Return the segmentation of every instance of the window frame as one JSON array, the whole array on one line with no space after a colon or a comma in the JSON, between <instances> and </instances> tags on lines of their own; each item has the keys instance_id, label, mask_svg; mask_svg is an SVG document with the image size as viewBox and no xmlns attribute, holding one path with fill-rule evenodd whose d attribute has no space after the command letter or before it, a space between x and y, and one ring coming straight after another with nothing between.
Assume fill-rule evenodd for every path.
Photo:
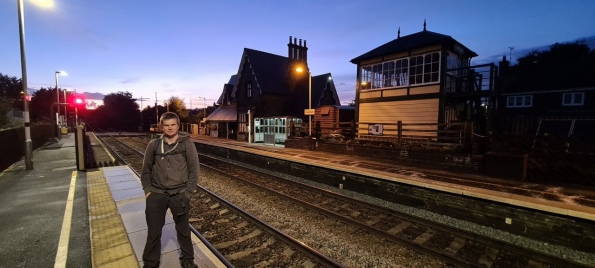
<instances>
[{"instance_id":1,"label":"window frame","mask_svg":"<svg viewBox=\"0 0 595 268\"><path fill-rule=\"evenodd\" d=\"M584 104L584 92L569 92L567 93L563 93L562 96L562 106L583 106ZM566 96L571 96L570 99L570 103L565 103L565 100ZM576 102L576 96L580 96L580 102Z\"/></svg>"},{"instance_id":2,"label":"window frame","mask_svg":"<svg viewBox=\"0 0 595 268\"><path fill-rule=\"evenodd\" d=\"M395 88L440 83L440 76L441 78L440 68L442 61L442 51L434 51L421 54L404 57L361 66L360 85L361 90ZM414 66L411 65L413 60Z\"/></svg>"},{"instance_id":3,"label":"window frame","mask_svg":"<svg viewBox=\"0 0 595 268\"><path fill-rule=\"evenodd\" d=\"M251 97L252 99L252 86L251 81L246 81L245 85L246 91L246 98L250 99Z\"/></svg>"},{"instance_id":4,"label":"window frame","mask_svg":"<svg viewBox=\"0 0 595 268\"><path fill-rule=\"evenodd\" d=\"M507 96L506 105L507 108L528 108L533 107L533 95L513 95L511 96ZM526 105L526 98L529 98L530 102L530 104ZM517 104L518 100L520 100L521 104ZM511 102L512 99L512 104Z\"/></svg>"}]
</instances>

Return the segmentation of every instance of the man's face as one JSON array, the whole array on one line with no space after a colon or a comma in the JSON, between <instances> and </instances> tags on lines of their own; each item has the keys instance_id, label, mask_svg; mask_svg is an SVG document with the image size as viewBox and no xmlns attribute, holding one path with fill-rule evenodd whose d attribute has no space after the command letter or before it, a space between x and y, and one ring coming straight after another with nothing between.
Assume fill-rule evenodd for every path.
<instances>
[{"instance_id":1,"label":"man's face","mask_svg":"<svg viewBox=\"0 0 595 268\"><path fill-rule=\"evenodd\" d=\"M171 137L175 136L178 132L179 126L176 119L166 119L168 120L164 120L162 124L164 133L166 136Z\"/></svg>"}]
</instances>

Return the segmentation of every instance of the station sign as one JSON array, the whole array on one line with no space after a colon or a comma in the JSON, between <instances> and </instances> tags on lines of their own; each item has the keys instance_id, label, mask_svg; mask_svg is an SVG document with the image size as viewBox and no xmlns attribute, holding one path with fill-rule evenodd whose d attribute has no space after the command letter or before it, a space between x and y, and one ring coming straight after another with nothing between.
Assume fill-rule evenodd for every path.
<instances>
[{"instance_id":1,"label":"station sign","mask_svg":"<svg viewBox=\"0 0 595 268\"><path fill-rule=\"evenodd\" d=\"M304 115L315 115L315 109L304 109Z\"/></svg>"}]
</instances>

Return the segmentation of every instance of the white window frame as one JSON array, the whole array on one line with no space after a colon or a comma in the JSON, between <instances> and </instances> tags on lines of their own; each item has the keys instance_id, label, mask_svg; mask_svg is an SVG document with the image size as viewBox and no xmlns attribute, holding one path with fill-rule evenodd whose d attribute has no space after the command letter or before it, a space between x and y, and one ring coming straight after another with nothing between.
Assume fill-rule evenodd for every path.
<instances>
[{"instance_id":1,"label":"white window frame","mask_svg":"<svg viewBox=\"0 0 595 268\"><path fill-rule=\"evenodd\" d=\"M562 98L562 106L580 106L584 105L584 92L572 92L570 93L563 93ZM570 96L570 103L565 103L565 100L567 96ZM576 96L580 96L580 102L577 102L576 99L577 99Z\"/></svg>"},{"instance_id":2,"label":"white window frame","mask_svg":"<svg viewBox=\"0 0 595 268\"><path fill-rule=\"evenodd\" d=\"M405 57L364 66L361 67L361 74L360 81L362 90L381 89L387 88L402 87L413 85L435 84L440 82L440 76L441 52L435 51L408 57ZM413 67L417 67L421 73L417 74L421 77L421 82L417 83L411 79L411 59L416 58L421 61ZM432 61L432 57L435 53L439 56L437 61ZM431 70L433 64L437 64L438 66L437 70ZM437 75L437 81L431 81L432 75ZM429 56L430 62L425 62ZM430 81L426 81L426 80L428 76ZM388 67L390 67L386 70L382 70Z\"/></svg>"},{"instance_id":3,"label":"white window frame","mask_svg":"<svg viewBox=\"0 0 595 268\"><path fill-rule=\"evenodd\" d=\"M507 96L507 102L506 100L507 108L515 108L532 107L533 102L532 97L534 96L530 95L516 95L512 96ZM528 98L530 103L526 105L526 99ZM519 100L522 102L519 104L517 104L517 100ZM511 102L512 99L512 104Z\"/></svg>"}]
</instances>

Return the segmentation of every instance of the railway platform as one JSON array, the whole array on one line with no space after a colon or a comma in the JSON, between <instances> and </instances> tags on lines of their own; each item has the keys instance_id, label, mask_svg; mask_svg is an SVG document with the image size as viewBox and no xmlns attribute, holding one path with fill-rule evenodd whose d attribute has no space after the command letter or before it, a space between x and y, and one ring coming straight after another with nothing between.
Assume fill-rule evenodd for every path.
<instances>
[{"instance_id":1,"label":"railway platform","mask_svg":"<svg viewBox=\"0 0 595 268\"><path fill-rule=\"evenodd\" d=\"M584 186L567 186L530 183L523 181L497 178L476 174L417 166L394 159L369 158L343 154L287 148L280 146L257 144L199 135L193 135L192 138L195 142L213 144L238 150L306 164L346 171L420 187L507 204L549 213L565 215L595 222L595 188ZM428 175L438 175L440 179L429 179ZM553 196L556 198L544 198ZM581 202L576 201L580 198Z\"/></svg>"},{"instance_id":2,"label":"railway platform","mask_svg":"<svg viewBox=\"0 0 595 268\"><path fill-rule=\"evenodd\" d=\"M0 227L0 267L142 267L141 257L146 235L146 226L144 214L144 196L139 179L125 166L106 167L84 171L77 171L75 153L75 139L73 134L64 135L58 143L47 144L33 152L33 170L26 170L24 161L20 161L0 173ZM162 256L161 267L180 267L178 257L178 247L172 218L168 215L162 238ZM199 267L225 267L198 238L193 235L195 261ZM95 156L100 159L109 159L109 155L106 151L106 155Z\"/></svg>"}]
</instances>

